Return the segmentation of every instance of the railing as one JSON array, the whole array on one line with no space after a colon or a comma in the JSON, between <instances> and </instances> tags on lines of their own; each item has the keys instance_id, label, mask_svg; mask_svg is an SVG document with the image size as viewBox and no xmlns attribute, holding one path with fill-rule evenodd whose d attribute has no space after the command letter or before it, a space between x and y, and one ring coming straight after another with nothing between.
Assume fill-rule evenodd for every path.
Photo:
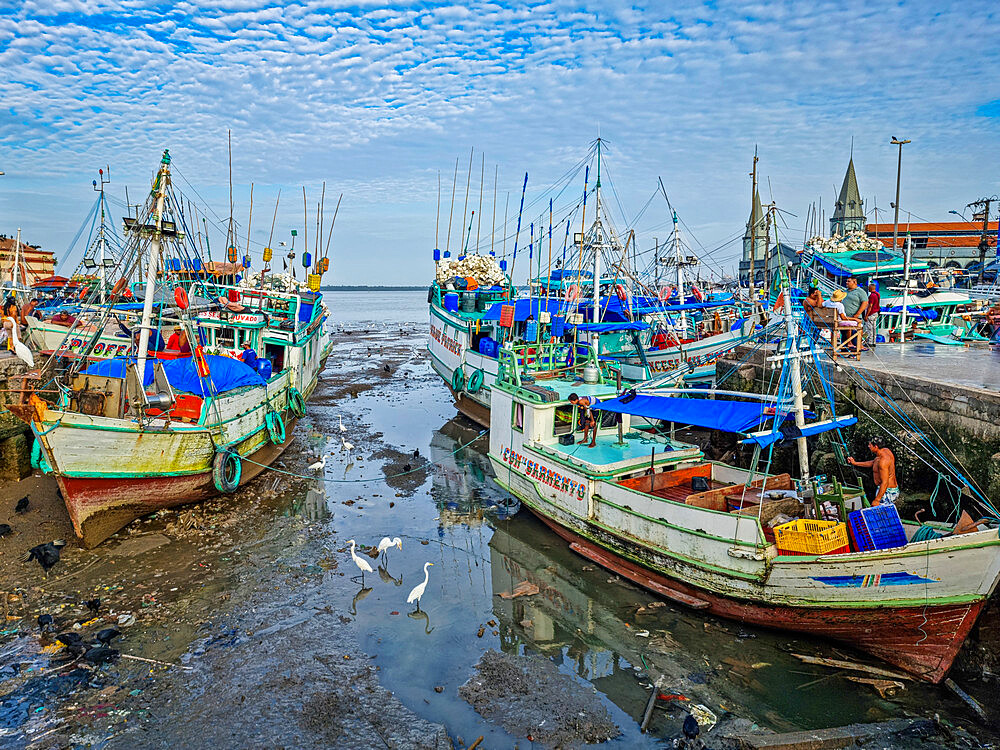
<instances>
[{"instance_id":1,"label":"railing","mask_svg":"<svg viewBox=\"0 0 1000 750\"><path fill-rule=\"evenodd\" d=\"M591 344L579 343L549 342L551 343L525 344L501 348L498 355L498 381L511 383L516 386L521 386L525 375L534 379L552 378L581 373L588 367L594 368L598 371L601 382L616 381L618 372L617 363L600 359Z\"/></svg>"}]
</instances>

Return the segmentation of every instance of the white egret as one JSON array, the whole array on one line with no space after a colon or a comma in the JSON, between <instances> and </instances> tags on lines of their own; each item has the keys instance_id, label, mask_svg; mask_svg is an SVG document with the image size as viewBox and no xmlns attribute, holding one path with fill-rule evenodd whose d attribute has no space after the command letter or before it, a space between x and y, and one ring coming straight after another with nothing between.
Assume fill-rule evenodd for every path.
<instances>
[{"instance_id":1,"label":"white egret","mask_svg":"<svg viewBox=\"0 0 1000 750\"><path fill-rule=\"evenodd\" d=\"M401 550L402 541L401 538L397 537L391 539L388 537L383 537L377 547L380 554L387 559L387 550L394 546Z\"/></svg>"},{"instance_id":2,"label":"white egret","mask_svg":"<svg viewBox=\"0 0 1000 750\"><path fill-rule=\"evenodd\" d=\"M358 556L355 551L356 544L354 539L349 540L351 547L351 556L354 562L361 572L361 584L364 588L364 576L365 572L373 573L374 571L370 564L363 558ZM351 580L356 580L356 576L355 578Z\"/></svg>"},{"instance_id":3,"label":"white egret","mask_svg":"<svg viewBox=\"0 0 1000 750\"><path fill-rule=\"evenodd\" d=\"M346 429L343 424L341 415L338 415L339 429L341 433L346 432Z\"/></svg>"},{"instance_id":4,"label":"white egret","mask_svg":"<svg viewBox=\"0 0 1000 750\"><path fill-rule=\"evenodd\" d=\"M326 456L324 455L320 460L310 465L309 469L314 472L322 472L325 468Z\"/></svg>"},{"instance_id":5,"label":"white egret","mask_svg":"<svg viewBox=\"0 0 1000 750\"><path fill-rule=\"evenodd\" d=\"M7 316L4 320L4 327L8 329L9 341L9 346L17 357L23 361L30 367L34 367L34 363L33 356L29 348L19 340L18 333L18 325L15 319Z\"/></svg>"},{"instance_id":6,"label":"white egret","mask_svg":"<svg viewBox=\"0 0 1000 750\"><path fill-rule=\"evenodd\" d=\"M353 450L354 445L348 442L341 435L341 440L343 448L349 452Z\"/></svg>"},{"instance_id":7,"label":"white egret","mask_svg":"<svg viewBox=\"0 0 1000 750\"><path fill-rule=\"evenodd\" d=\"M434 564L430 562L425 562L424 569L425 577L423 581L412 589L407 599L407 603L417 602L417 611L420 611L420 601L425 591L429 578L429 574L428 567Z\"/></svg>"}]
</instances>

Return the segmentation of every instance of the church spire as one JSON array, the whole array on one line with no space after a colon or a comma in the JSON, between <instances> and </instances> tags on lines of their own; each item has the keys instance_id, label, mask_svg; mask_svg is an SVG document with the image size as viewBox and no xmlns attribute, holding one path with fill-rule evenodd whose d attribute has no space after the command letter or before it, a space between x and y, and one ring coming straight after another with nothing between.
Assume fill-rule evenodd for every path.
<instances>
[{"instance_id":1,"label":"church spire","mask_svg":"<svg viewBox=\"0 0 1000 750\"><path fill-rule=\"evenodd\" d=\"M765 214L760 199L759 192L755 192L751 214L747 223L747 228L743 240L743 255L744 261L749 262L751 255L751 246L755 243L756 250L754 257L755 262L763 262L766 253Z\"/></svg>"},{"instance_id":2,"label":"church spire","mask_svg":"<svg viewBox=\"0 0 1000 750\"><path fill-rule=\"evenodd\" d=\"M860 195L852 157L851 157L833 214L830 220L831 228L831 234L838 234L842 236L852 231L864 231L866 222L863 205Z\"/></svg>"}]
</instances>

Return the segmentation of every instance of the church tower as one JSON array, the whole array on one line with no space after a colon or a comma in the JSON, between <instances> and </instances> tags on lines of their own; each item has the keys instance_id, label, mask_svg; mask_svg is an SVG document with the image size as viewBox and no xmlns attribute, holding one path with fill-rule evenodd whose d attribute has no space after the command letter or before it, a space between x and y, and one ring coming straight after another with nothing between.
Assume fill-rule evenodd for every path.
<instances>
[{"instance_id":1,"label":"church tower","mask_svg":"<svg viewBox=\"0 0 1000 750\"><path fill-rule=\"evenodd\" d=\"M846 174L836 203L834 212L830 220L830 227L831 235L836 234L843 236L852 231L865 231L866 219L857 181L852 157L849 162Z\"/></svg>"},{"instance_id":2,"label":"church tower","mask_svg":"<svg viewBox=\"0 0 1000 750\"><path fill-rule=\"evenodd\" d=\"M765 216L760 199L759 193L755 193L751 214L748 220L746 232L743 239L743 260L748 268L751 257L751 246L756 245L753 255L756 268L762 270L767 248L767 242L765 222ZM754 230L757 236L754 241Z\"/></svg>"}]
</instances>

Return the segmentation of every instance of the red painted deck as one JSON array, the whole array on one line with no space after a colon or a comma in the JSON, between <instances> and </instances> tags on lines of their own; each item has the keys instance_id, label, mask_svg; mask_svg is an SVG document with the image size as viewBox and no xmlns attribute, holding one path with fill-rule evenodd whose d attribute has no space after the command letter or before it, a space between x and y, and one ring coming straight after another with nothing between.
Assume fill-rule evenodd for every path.
<instances>
[{"instance_id":1,"label":"red painted deck","mask_svg":"<svg viewBox=\"0 0 1000 750\"><path fill-rule=\"evenodd\" d=\"M943 680L983 606L983 601L964 604L918 607L793 607L772 605L726 597L687 585L621 557L582 537L533 509L529 509L580 554L631 581L678 603L696 602L698 608L724 618L762 627L797 632L840 641L892 664L921 679L936 683Z\"/></svg>"}]
</instances>

